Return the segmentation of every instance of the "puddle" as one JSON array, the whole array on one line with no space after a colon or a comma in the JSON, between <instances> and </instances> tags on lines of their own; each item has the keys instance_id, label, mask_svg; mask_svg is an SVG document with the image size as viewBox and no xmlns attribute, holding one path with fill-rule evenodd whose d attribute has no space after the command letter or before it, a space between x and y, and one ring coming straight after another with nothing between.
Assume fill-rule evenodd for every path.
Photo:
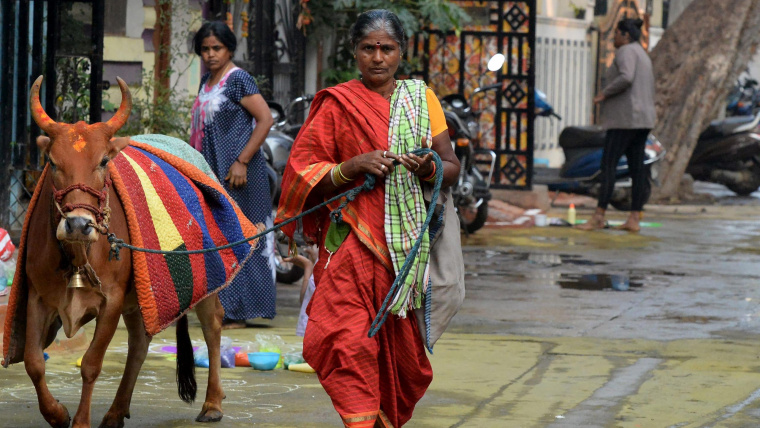
<instances>
[{"instance_id":1,"label":"puddle","mask_svg":"<svg viewBox=\"0 0 760 428\"><path fill-rule=\"evenodd\" d=\"M557 266L565 264L589 266L602 265L608 264L605 262L601 262L584 259L581 255L561 254L539 253L517 253L517 260L523 261L527 261L530 263L545 266Z\"/></svg>"},{"instance_id":2,"label":"puddle","mask_svg":"<svg viewBox=\"0 0 760 428\"><path fill-rule=\"evenodd\" d=\"M703 324L707 324L713 322L727 321L727 319L725 318L710 316L685 315L671 314L670 313L662 316L649 316L645 317L646 319L657 320L667 320L674 321L680 323Z\"/></svg>"},{"instance_id":3,"label":"puddle","mask_svg":"<svg viewBox=\"0 0 760 428\"><path fill-rule=\"evenodd\" d=\"M594 274L561 274L557 283L562 289L568 289L599 291L607 289L614 289L620 291L626 291L632 288L639 288L643 285L640 278L632 278L626 275Z\"/></svg>"},{"instance_id":4,"label":"puddle","mask_svg":"<svg viewBox=\"0 0 760 428\"><path fill-rule=\"evenodd\" d=\"M742 254L759 255L760 253L760 248L754 247L736 247L729 251L728 254Z\"/></svg>"}]
</instances>

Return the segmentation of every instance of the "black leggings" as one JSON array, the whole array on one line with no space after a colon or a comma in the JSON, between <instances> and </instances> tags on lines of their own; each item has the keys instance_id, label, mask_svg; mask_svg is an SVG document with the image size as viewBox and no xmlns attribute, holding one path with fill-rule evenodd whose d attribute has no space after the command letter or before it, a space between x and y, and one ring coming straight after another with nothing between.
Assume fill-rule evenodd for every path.
<instances>
[{"instance_id":1,"label":"black leggings","mask_svg":"<svg viewBox=\"0 0 760 428\"><path fill-rule=\"evenodd\" d=\"M632 200L631 211L643 211L647 176L644 164L646 142L650 129L609 129L607 133L602 158L600 178L601 178L601 186L598 203L599 208L606 209L612 196L616 179L616 168L621 157L624 153L627 158L627 162L632 180Z\"/></svg>"}]
</instances>

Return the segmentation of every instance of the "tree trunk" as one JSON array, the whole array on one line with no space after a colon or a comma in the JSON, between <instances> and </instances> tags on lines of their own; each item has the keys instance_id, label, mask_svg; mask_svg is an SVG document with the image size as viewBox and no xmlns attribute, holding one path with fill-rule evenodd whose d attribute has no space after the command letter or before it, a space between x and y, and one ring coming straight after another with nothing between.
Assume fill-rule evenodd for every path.
<instances>
[{"instance_id":1,"label":"tree trunk","mask_svg":"<svg viewBox=\"0 0 760 428\"><path fill-rule=\"evenodd\" d=\"M730 1L694 0L677 20L667 30L651 54L656 82L656 106L658 120L654 132L669 152L660 166L660 187L654 189L652 201L676 200L680 183L700 134L717 115L734 81L746 67L760 39L760 0L734 0Z\"/></svg>"},{"instance_id":2,"label":"tree trunk","mask_svg":"<svg viewBox=\"0 0 760 428\"><path fill-rule=\"evenodd\" d=\"M154 74L156 85L154 89L154 103L164 103L168 101L170 94L171 41L172 0L158 0L155 5L156 19L153 37L155 63Z\"/></svg>"}]
</instances>

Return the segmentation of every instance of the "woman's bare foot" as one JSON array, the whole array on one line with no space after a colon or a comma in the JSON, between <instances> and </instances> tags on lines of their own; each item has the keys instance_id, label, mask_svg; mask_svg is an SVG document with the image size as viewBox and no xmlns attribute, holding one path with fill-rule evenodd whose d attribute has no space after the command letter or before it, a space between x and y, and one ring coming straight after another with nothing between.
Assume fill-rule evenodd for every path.
<instances>
[{"instance_id":1,"label":"woman's bare foot","mask_svg":"<svg viewBox=\"0 0 760 428\"><path fill-rule=\"evenodd\" d=\"M588 231L597 230L605 228L606 224L604 218L594 215L585 223L574 226L574 228L581 230Z\"/></svg>"},{"instance_id":2,"label":"woman's bare foot","mask_svg":"<svg viewBox=\"0 0 760 428\"><path fill-rule=\"evenodd\" d=\"M247 328L246 324L244 320L236 320L226 319L223 321L222 328L223 330L232 329L238 329Z\"/></svg>"},{"instance_id":3,"label":"woman's bare foot","mask_svg":"<svg viewBox=\"0 0 760 428\"><path fill-rule=\"evenodd\" d=\"M623 224L615 228L618 230L624 230L633 233L639 233L640 231L640 226L638 222L629 220Z\"/></svg>"},{"instance_id":4,"label":"woman's bare foot","mask_svg":"<svg viewBox=\"0 0 760 428\"><path fill-rule=\"evenodd\" d=\"M641 213L637 212L632 212L626 221L626 222L615 228L618 230L624 230L633 233L639 233L641 228L640 225Z\"/></svg>"}]
</instances>

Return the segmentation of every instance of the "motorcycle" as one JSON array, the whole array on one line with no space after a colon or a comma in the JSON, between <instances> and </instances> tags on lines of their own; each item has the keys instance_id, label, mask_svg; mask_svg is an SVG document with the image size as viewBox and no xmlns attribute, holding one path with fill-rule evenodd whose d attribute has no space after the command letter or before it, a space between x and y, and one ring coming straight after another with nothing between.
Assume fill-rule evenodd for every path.
<instances>
[{"instance_id":1,"label":"motorcycle","mask_svg":"<svg viewBox=\"0 0 760 428\"><path fill-rule=\"evenodd\" d=\"M547 185L548 189L555 192L555 200L560 192L574 193L598 197L601 184L600 178L602 155L607 131L598 126L571 126L563 129L559 137L559 144L565 156L565 161L561 168L534 167L533 183ZM616 183L610 204L618 210L627 211L631 209L632 195L632 183L626 157L622 156L616 168ZM666 150L653 134L649 134L646 142L644 163L647 176L645 192L645 201L651 194L651 185L656 176L652 166L658 162L665 156ZM537 90L535 94L536 98L537 116L561 118L553 112L553 108L546 100L546 95Z\"/></svg>"},{"instance_id":2,"label":"motorcycle","mask_svg":"<svg viewBox=\"0 0 760 428\"><path fill-rule=\"evenodd\" d=\"M270 172L269 172L273 205L277 205L280 196L282 176L284 172L293 142L301 128L302 124L296 121L296 115L309 107L314 97L313 95L304 95L294 99L284 108L276 102L268 102L274 121L269 133L262 147Z\"/></svg>"},{"instance_id":3,"label":"motorcycle","mask_svg":"<svg viewBox=\"0 0 760 428\"><path fill-rule=\"evenodd\" d=\"M757 89L758 81L747 76L737 81L727 99L726 112L726 116L752 116L756 114L760 108L760 90Z\"/></svg>"},{"instance_id":4,"label":"motorcycle","mask_svg":"<svg viewBox=\"0 0 760 428\"><path fill-rule=\"evenodd\" d=\"M462 94L451 94L442 98L441 103L443 108L449 135L453 145L455 154L460 162L460 171L458 181L451 187L453 203L457 210L461 227L466 233L473 233L480 229L485 224L488 214L488 202L491 198L490 185L497 156L492 150L479 148L479 125L478 120L481 112L473 109L467 99ZM490 169L486 177L477 167L476 162L477 154L491 157ZM475 95L494 88L476 88L470 98L471 102Z\"/></svg>"},{"instance_id":5,"label":"motorcycle","mask_svg":"<svg viewBox=\"0 0 760 428\"><path fill-rule=\"evenodd\" d=\"M756 131L760 121L760 112L755 116L743 116L731 117L721 121L714 121L701 133L686 170L696 180L712 182L724 185L739 196L746 196L760 189L760 136Z\"/></svg>"},{"instance_id":6,"label":"motorcycle","mask_svg":"<svg viewBox=\"0 0 760 428\"><path fill-rule=\"evenodd\" d=\"M480 147L480 130L479 119L483 110L477 110L472 107L475 97L492 90L497 90L501 88L501 83L476 88L471 94L469 100L461 94L450 94L441 99L449 135L456 155L460 162L460 171L458 180L452 187L453 203L457 211L461 227L467 234L473 233L482 228L488 218L488 202L491 198L490 186L497 158L495 151ZM501 54L496 54L489 60L487 68L492 72L499 70L504 65L505 57ZM485 173L477 167L477 160L481 157L490 158L490 164L488 169Z\"/></svg>"},{"instance_id":7,"label":"motorcycle","mask_svg":"<svg viewBox=\"0 0 760 428\"><path fill-rule=\"evenodd\" d=\"M270 191L274 217L281 193L282 178L294 140L300 130L302 123L297 123L296 116L308 107L313 99L314 95L305 95L293 99L284 109L280 104L273 102L268 102L274 121L269 133L262 147L267 164L267 172L270 184ZM289 244L288 238L282 231L278 230L275 234L275 267L277 282L292 283L300 279L304 274L303 269L289 262L285 262L283 258L287 257ZM305 240L296 234L295 239L300 248L305 246Z\"/></svg>"}]
</instances>

